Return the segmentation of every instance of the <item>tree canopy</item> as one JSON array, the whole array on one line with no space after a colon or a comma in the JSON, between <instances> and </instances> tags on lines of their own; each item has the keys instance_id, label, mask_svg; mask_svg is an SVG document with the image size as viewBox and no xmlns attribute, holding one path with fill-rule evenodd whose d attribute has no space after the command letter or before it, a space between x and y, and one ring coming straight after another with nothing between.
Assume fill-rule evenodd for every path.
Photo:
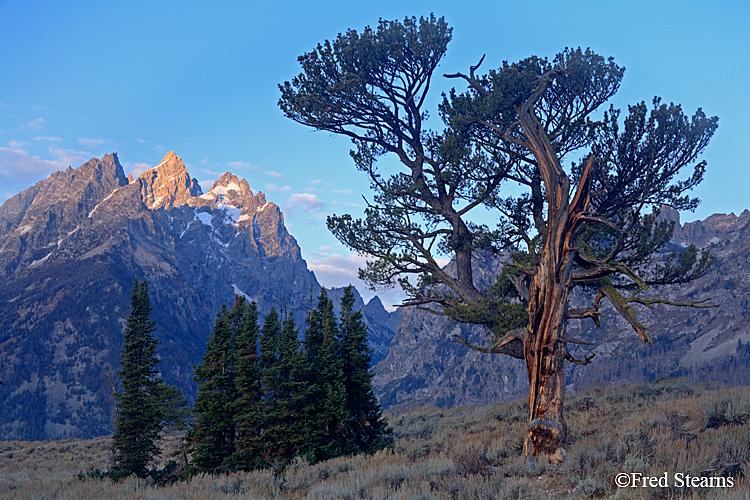
<instances>
[{"instance_id":1,"label":"tree canopy","mask_svg":"<svg viewBox=\"0 0 750 500\"><path fill-rule=\"evenodd\" d=\"M378 27L344 33L298 58L303 72L281 86L280 107L289 118L313 128L351 137L354 147L351 153L357 168L369 176L373 195L362 219L337 214L328 218L328 229L352 250L371 258L359 275L376 288L400 285L408 295L405 305L417 305L464 322L484 325L491 333L491 346L471 345L467 339L455 339L474 349L525 359L530 381L530 421L525 452L559 457L567 432L562 414L564 387L563 360L585 364L567 351L566 320L590 318L598 324L605 298L646 343L653 341L632 305L666 304L701 307L701 301L673 302L659 295L659 285L684 283L705 273L713 257L694 247L666 253L675 223L658 216L662 205L689 211L699 203L688 194L703 178L707 162L699 160L719 122L699 109L689 118L679 106L654 98L651 105L635 103L624 113L613 107L600 111L619 89L625 69L590 50L566 48L552 58L534 56L478 74L484 56L467 71L445 74L465 85L444 95L438 110L442 123L436 130L427 129L426 95L453 33L443 18L431 17L379 22ZM501 258L505 264L495 283L484 287L474 278L475 268L485 259ZM568 292L577 286L591 294L588 307L569 309ZM390 176L380 172L377 160L385 154L397 157L403 168ZM481 221L486 209L498 220L494 228ZM451 257L450 266L440 266L439 256Z\"/></svg>"}]
</instances>

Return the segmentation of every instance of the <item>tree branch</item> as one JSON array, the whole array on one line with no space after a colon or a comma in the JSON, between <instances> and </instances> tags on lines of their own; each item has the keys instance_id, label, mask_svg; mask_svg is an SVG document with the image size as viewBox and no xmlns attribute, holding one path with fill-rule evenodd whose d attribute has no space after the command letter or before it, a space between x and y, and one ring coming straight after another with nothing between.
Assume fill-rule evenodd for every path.
<instances>
[{"instance_id":1,"label":"tree branch","mask_svg":"<svg viewBox=\"0 0 750 500\"><path fill-rule=\"evenodd\" d=\"M527 332L525 328L520 328L506 333L503 337L490 347L484 347L473 344L466 338L459 335L454 335L452 341L464 345L475 351L492 354L504 354L519 359L524 359L524 345Z\"/></svg>"}]
</instances>

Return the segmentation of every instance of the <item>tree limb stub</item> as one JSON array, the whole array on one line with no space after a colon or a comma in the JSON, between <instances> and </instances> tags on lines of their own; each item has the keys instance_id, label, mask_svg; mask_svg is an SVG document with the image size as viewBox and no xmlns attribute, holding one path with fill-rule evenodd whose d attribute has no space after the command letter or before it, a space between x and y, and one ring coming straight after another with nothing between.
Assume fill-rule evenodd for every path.
<instances>
[{"instance_id":1,"label":"tree limb stub","mask_svg":"<svg viewBox=\"0 0 750 500\"><path fill-rule=\"evenodd\" d=\"M604 313L599 311L599 306L595 305L594 307L578 309L568 309L566 317L569 319L582 319L589 318L593 320L597 328L601 326L600 323L600 316L604 316Z\"/></svg>"},{"instance_id":2,"label":"tree limb stub","mask_svg":"<svg viewBox=\"0 0 750 500\"><path fill-rule=\"evenodd\" d=\"M636 332L646 344L653 345L653 339L647 331L648 327L640 322L636 314L628 304L628 300L621 294L609 283L599 286L599 292L606 296L621 316L629 322Z\"/></svg>"},{"instance_id":3,"label":"tree limb stub","mask_svg":"<svg viewBox=\"0 0 750 500\"><path fill-rule=\"evenodd\" d=\"M588 365L595 356L595 352L588 355L583 359L579 359L574 357L568 352L566 352L565 359L570 362L577 365Z\"/></svg>"},{"instance_id":4,"label":"tree limb stub","mask_svg":"<svg viewBox=\"0 0 750 500\"><path fill-rule=\"evenodd\" d=\"M525 328L521 328L509 332L495 344L489 347L484 347L473 344L466 338L459 335L454 335L452 341L464 345L475 351L491 354L504 354L519 359L524 359L524 343L527 333Z\"/></svg>"},{"instance_id":5,"label":"tree limb stub","mask_svg":"<svg viewBox=\"0 0 750 500\"><path fill-rule=\"evenodd\" d=\"M559 336L559 340L563 342L570 343L585 345L594 345L593 343L585 340L568 337L564 336Z\"/></svg>"}]
</instances>

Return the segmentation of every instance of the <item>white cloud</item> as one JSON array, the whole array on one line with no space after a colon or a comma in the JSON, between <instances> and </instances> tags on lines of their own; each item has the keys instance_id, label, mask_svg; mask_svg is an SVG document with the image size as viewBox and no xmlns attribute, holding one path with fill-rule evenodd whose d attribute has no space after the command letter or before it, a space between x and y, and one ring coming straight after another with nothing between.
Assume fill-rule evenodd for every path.
<instances>
[{"instance_id":1,"label":"white cloud","mask_svg":"<svg viewBox=\"0 0 750 500\"><path fill-rule=\"evenodd\" d=\"M353 190L351 189L342 189L340 190L334 190L331 192L338 194L344 194L351 195L355 194Z\"/></svg>"},{"instance_id":2,"label":"white cloud","mask_svg":"<svg viewBox=\"0 0 750 500\"><path fill-rule=\"evenodd\" d=\"M208 158L205 158L201 160L198 162L201 164L206 164L208 162Z\"/></svg>"},{"instance_id":3,"label":"white cloud","mask_svg":"<svg viewBox=\"0 0 750 500\"><path fill-rule=\"evenodd\" d=\"M0 193L0 205L1 205L7 200L13 196L14 196L14 193L8 192L4 193Z\"/></svg>"},{"instance_id":4,"label":"white cloud","mask_svg":"<svg viewBox=\"0 0 750 500\"><path fill-rule=\"evenodd\" d=\"M288 198L287 203L288 207L292 208L293 210L298 208L308 212L325 212L327 208L326 204L315 195L310 193L295 193Z\"/></svg>"},{"instance_id":5,"label":"white cloud","mask_svg":"<svg viewBox=\"0 0 750 500\"><path fill-rule=\"evenodd\" d=\"M22 126L22 128L27 128L31 129L38 130L42 128L45 121L42 117L29 121L25 122Z\"/></svg>"},{"instance_id":6,"label":"white cloud","mask_svg":"<svg viewBox=\"0 0 750 500\"><path fill-rule=\"evenodd\" d=\"M316 185L324 182L323 180L319 179L315 179L310 181L310 184Z\"/></svg>"},{"instance_id":7,"label":"white cloud","mask_svg":"<svg viewBox=\"0 0 750 500\"><path fill-rule=\"evenodd\" d=\"M38 136L33 139L36 141L41 141L58 142L62 142L62 138L53 136Z\"/></svg>"},{"instance_id":8,"label":"white cloud","mask_svg":"<svg viewBox=\"0 0 750 500\"><path fill-rule=\"evenodd\" d=\"M14 140L12 140L8 142L9 146L14 149L22 149L30 143L26 142L21 142Z\"/></svg>"},{"instance_id":9,"label":"white cloud","mask_svg":"<svg viewBox=\"0 0 750 500\"><path fill-rule=\"evenodd\" d=\"M316 275L319 281L329 287L334 286L345 286L352 282L351 280L357 278L358 269L365 266L366 262L366 257L355 254L344 255L336 254L328 255L330 256L309 261L308 266Z\"/></svg>"},{"instance_id":10,"label":"white cloud","mask_svg":"<svg viewBox=\"0 0 750 500\"><path fill-rule=\"evenodd\" d=\"M302 190L305 192L322 192L322 190L320 189L309 187Z\"/></svg>"},{"instance_id":11,"label":"white cloud","mask_svg":"<svg viewBox=\"0 0 750 500\"><path fill-rule=\"evenodd\" d=\"M110 139L100 138L89 138L81 137L77 139L79 143L90 148L98 148L105 144L108 144L112 142Z\"/></svg>"},{"instance_id":12,"label":"white cloud","mask_svg":"<svg viewBox=\"0 0 750 500\"><path fill-rule=\"evenodd\" d=\"M74 168L84 163L93 157L91 153L84 151L77 151L77 150L61 148L56 146L50 146L49 151L56 157L58 161L67 166L68 165L73 166Z\"/></svg>"},{"instance_id":13,"label":"white cloud","mask_svg":"<svg viewBox=\"0 0 750 500\"><path fill-rule=\"evenodd\" d=\"M210 190L213 185L216 179L212 179L210 180L199 181L199 185L200 185L203 192L206 193Z\"/></svg>"},{"instance_id":14,"label":"white cloud","mask_svg":"<svg viewBox=\"0 0 750 500\"><path fill-rule=\"evenodd\" d=\"M219 178L223 172L214 171L209 168L200 167L196 167L190 164L186 164L186 167L191 174L194 174L198 177L204 178L207 177L212 179L211 183L212 182Z\"/></svg>"},{"instance_id":15,"label":"white cloud","mask_svg":"<svg viewBox=\"0 0 750 500\"><path fill-rule=\"evenodd\" d=\"M261 172L265 175L276 178L280 179L284 179L285 175L278 172L266 170L266 171Z\"/></svg>"},{"instance_id":16,"label":"white cloud","mask_svg":"<svg viewBox=\"0 0 750 500\"><path fill-rule=\"evenodd\" d=\"M149 142L141 138L135 138L136 141L143 144Z\"/></svg>"},{"instance_id":17,"label":"white cloud","mask_svg":"<svg viewBox=\"0 0 750 500\"><path fill-rule=\"evenodd\" d=\"M138 177L144 172L153 167L147 163L143 162L132 163L130 162L123 162L122 164L124 171L128 174L132 174L134 178Z\"/></svg>"},{"instance_id":18,"label":"white cloud","mask_svg":"<svg viewBox=\"0 0 750 500\"><path fill-rule=\"evenodd\" d=\"M370 290L366 284L358 278L358 269L365 267L367 258L353 253L347 255L335 254L315 259L311 258L307 259L308 266L314 273L320 284L328 288L348 286L350 284L354 285L367 303L374 295L378 295L386 308L391 311L395 309L395 304L400 304L406 296L399 288L377 293ZM320 250L331 247L320 247Z\"/></svg>"},{"instance_id":19,"label":"white cloud","mask_svg":"<svg viewBox=\"0 0 750 500\"><path fill-rule=\"evenodd\" d=\"M234 161L236 162L232 162L228 163L228 166L234 169L245 169L250 167L251 165L250 163L239 161Z\"/></svg>"},{"instance_id":20,"label":"white cloud","mask_svg":"<svg viewBox=\"0 0 750 500\"><path fill-rule=\"evenodd\" d=\"M291 192L293 189L291 186L287 185L283 186L279 186L273 183L267 183L266 182L265 187L266 192L279 192L283 193L287 192Z\"/></svg>"},{"instance_id":21,"label":"white cloud","mask_svg":"<svg viewBox=\"0 0 750 500\"><path fill-rule=\"evenodd\" d=\"M10 109L11 107L10 105L1 101L0 102L0 109Z\"/></svg>"},{"instance_id":22,"label":"white cloud","mask_svg":"<svg viewBox=\"0 0 750 500\"><path fill-rule=\"evenodd\" d=\"M28 152L21 149L15 149L0 147L0 185L20 190L28 187L28 184L42 179L54 172L65 168L66 165L59 161L42 160L37 156L31 156Z\"/></svg>"}]
</instances>

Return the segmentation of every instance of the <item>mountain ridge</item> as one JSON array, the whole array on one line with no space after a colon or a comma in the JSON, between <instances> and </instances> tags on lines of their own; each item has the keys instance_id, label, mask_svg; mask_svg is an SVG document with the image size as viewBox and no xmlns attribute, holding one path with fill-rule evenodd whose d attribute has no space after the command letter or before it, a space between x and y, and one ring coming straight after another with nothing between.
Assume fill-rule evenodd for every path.
<instances>
[{"instance_id":1,"label":"mountain ridge","mask_svg":"<svg viewBox=\"0 0 750 500\"><path fill-rule=\"evenodd\" d=\"M300 328L321 287L303 259L297 242L284 226L282 210L261 192L252 193L247 182L228 172L222 175L205 195L178 155L170 151L159 164L135 178L126 177L116 153L58 172L6 201L0 208L0 381L0 434L5 439L32 439L94 436L112 431L113 402L111 398L133 278L148 280L159 342L160 369L165 380L180 387L189 399L196 393L191 366L199 362L218 311L224 303L231 305L238 294L255 300L262 314L274 307L293 315ZM383 345L374 345L382 357L390 340L387 325L375 336Z\"/></svg>"}]
</instances>

